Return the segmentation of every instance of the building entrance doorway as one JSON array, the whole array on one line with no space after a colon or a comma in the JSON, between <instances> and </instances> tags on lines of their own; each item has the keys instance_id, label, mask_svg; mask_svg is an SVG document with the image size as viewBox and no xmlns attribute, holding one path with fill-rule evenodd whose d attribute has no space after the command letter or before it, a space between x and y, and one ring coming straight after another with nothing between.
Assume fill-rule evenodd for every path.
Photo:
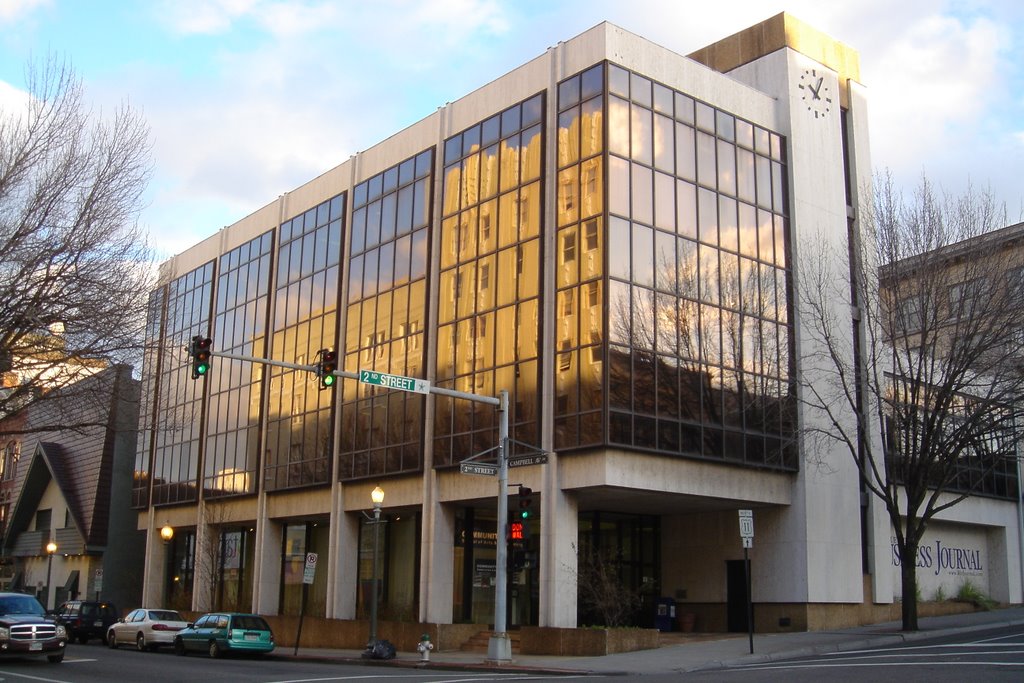
<instances>
[{"instance_id":1,"label":"building entrance doorway","mask_svg":"<svg viewBox=\"0 0 1024 683\"><path fill-rule=\"evenodd\" d=\"M748 632L749 628L747 614L748 585L744 560L726 560L727 570L727 631L732 632Z\"/></svg>"},{"instance_id":2,"label":"building entrance doorway","mask_svg":"<svg viewBox=\"0 0 1024 683\"><path fill-rule=\"evenodd\" d=\"M497 542L498 538L495 509L465 508L456 513L454 559L453 622L494 625ZM539 529L530 528L529 538L518 544L510 544L508 548L508 590L506 622L509 628L537 624L539 589L537 562ZM532 528L537 525L534 521L529 523Z\"/></svg>"}]
</instances>

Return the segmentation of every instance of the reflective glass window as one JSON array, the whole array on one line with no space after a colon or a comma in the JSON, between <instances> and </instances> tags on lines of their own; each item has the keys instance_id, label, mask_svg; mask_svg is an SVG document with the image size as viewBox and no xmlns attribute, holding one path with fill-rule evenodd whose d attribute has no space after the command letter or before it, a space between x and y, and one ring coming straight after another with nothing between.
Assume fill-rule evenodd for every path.
<instances>
[{"instance_id":1,"label":"reflective glass window","mask_svg":"<svg viewBox=\"0 0 1024 683\"><path fill-rule=\"evenodd\" d=\"M511 427L516 439L528 440L536 435L538 392L538 306L541 270L540 236L543 205L541 174L545 143L542 130L543 98L540 94L503 111L495 120L500 120L500 133L480 164L464 157L459 175L446 174L444 196L456 193L461 197L459 204L445 202L450 217L442 225L438 348L436 353L438 385L472 393L493 393L502 387L512 394ZM471 449L493 445L495 418L492 411L441 397L436 400L434 459L436 467L449 466L468 456ZM561 175L556 200L562 222L576 223L581 209L581 183L578 166L583 128L579 106L581 82L578 78L560 88L567 101L558 120L556 163L568 167ZM493 126L484 121L482 128L494 133Z\"/></svg>"},{"instance_id":2,"label":"reflective glass window","mask_svg":"<svg viewBox=\"0 0 1024 683\"><path fill-rule=\"evenodd\" d=\"M204 461L203 486L207 496L255 493L260 462L258 432L260 421L259 398L264 369L262 365L218 358L209 377L211 404L220 408L209 412ZM270 293L267 280L260 277L259 272L270 268L272 243L269 232L221 256L217 285L218 291L228 293L216 307L216 342L218 350L241 355L264 357L268 352L265 326ZM319 237L310 251L323 257L315 260L322 268L326 263L328 242L326 227L315 234ZM325 222L330 216L326 203L318 213ZM325 300L322 282L318 300Z\"/></svg>"},{"instance_id":3,"label":"reflective glass window","mask_svg":"<svg viewBox=\"0 0 1024 683\"><path fill-rule=\"evenodd\" d=\"M355 196L365 187L371 208L379 204L381 227L378 238L351 247L350 268L353 273L349 301L359 304L348 309L345 369L353 373L363 369L422 378L424 370L422 362L423 315L426 305L426 279L430 188L433 150L426 150L357 185ZM346 480L421 470L422 395L405 392L389 392L345 378L340 385L342 434L337 477ZM460 207L478 201L481 192L494 192L485 179L493 170L493 150L481 150L482 140L493 134L494 125L472 127L445 143L445 183L442 203L441 254L443 263L453 264L475 250L475 215L462 217ZM454 304L454 294L444 295L446 282L442 280L441 307ZM381 185L381 197L374 201L370 188ZM363 277L355 279L357 269Z\"/></svg>"},{"instance_id":4,"label":"reflective glass window","mask_svg":"<svg viewBox=\"0 0 1024 683\"><path fill-rule=\"evenodd\" d=\"M202 413L206 408L202 399L202 392L205 380L192 380L191 375L191 357L183 353L165 353L160 369L159 390L154 400L155 426L151 436L152 466L149 475L152 484L150 504L154 505L195 501L199 477ZM194 335L215 337L211 322L215 267L212 261L173 280L161 290L160 296L151 299L150 328L155 333L159 324L162 349L180 349L189 346ZM214 372L225 372L221 364L210 362ZM138 480L135 485L142 497L144 482ZM155 307L158 303L163 308L158 312Z\"/></svg>"}]
</instances>

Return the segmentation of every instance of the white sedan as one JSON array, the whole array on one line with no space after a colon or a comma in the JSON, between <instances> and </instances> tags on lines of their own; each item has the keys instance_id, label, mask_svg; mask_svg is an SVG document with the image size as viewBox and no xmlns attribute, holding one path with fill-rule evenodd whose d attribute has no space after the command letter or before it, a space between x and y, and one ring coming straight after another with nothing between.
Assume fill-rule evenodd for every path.
<instances>
[{"instance_id":1,"label":"white sedan","mask_svg":"<svg viewBox=\"0 0 1024 683\"><path fill-rule=\"evenodd\" d=\"M139 651L154 651L161 645L171 646L177 632L186 627L188 622L175 610L139 608L129 613L125 618L110 626L107 635L107 643L110 648L116 648L120 645L134 643Z\"/></svg>"}]
</instances>

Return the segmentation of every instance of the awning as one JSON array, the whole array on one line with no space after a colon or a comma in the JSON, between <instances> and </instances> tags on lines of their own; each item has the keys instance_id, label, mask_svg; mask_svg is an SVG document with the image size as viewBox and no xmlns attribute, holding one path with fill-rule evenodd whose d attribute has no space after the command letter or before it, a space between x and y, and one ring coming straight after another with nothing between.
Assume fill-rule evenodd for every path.
<instances>
[{"instance_id":1,"label":"awning","mask_svg":"<svg viewBox=\"0 0 1024 683\"><path fill-rule=\"evenodd\" d=\"M68 578L65 584L64 589L70 597L77 594L79 581L79 570L72 570L69 574Z\"/></svg>"}]
</instances>

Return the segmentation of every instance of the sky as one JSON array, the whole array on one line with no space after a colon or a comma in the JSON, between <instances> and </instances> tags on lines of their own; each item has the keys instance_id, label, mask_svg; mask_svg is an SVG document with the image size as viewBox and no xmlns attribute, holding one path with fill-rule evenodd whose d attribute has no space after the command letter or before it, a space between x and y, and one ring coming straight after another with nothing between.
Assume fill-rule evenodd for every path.
<instances>
[{"instance_id":1,"label":"sky","mask_svg":"<svg viewBox=\"0 0 1024 683\"><path fill-rule=\"evenodd\" d=\"M969 187L990 191L1007 206L1010 223L1024 219L1024 2L1017 0L846 0L627 0L370 0L0 0L0 107L9 110L25 86L25 66L51 55L66 58L77 72L96 111L111 111L125 102L142 113L151 128L154 170L139 219L161 260L183 250L451 102L606 19L683 55L784 11L859 51L862 81L868 90L872 167L892 173L898 185L910 193L924 175L953 196Z\"/></svg>"}]
</instances>

